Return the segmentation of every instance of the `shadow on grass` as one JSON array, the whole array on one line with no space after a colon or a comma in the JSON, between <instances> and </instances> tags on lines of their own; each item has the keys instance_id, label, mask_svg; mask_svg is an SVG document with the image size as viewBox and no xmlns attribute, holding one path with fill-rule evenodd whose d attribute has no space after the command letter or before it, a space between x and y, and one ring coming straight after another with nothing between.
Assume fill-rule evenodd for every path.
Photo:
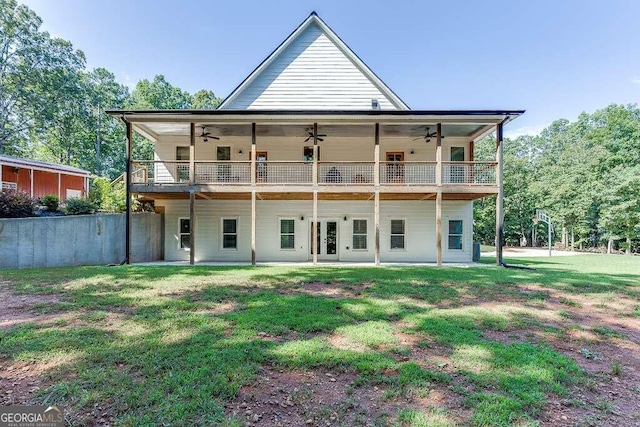
<instances>
[{"instance_id":1,"label":"shadow on grass","mask_svg":"<svg viewBox=\"0 0 640 427\"><path fill-rule=\"evenodd\" d=\"M578 271L581 265L540 263L537 271L516 271L490 267L467 268L241 267L181 267L167 266L95 267L8 271L0 274L19 293L59 293L63 302L57 310L80 318L79 325L59 323L29 324L9 329L0 335L0 356L16 361L60 361L49 373L52 383L37 399L66 405L78 414L85 414L87 425L104 411L118 424L184 424L205 425L224 421L224 405L237 394L240 387L253 382L260 366L266 363L292 368L336 368L353 370L365 377L394 376L387 384L421 384L430 380L448 381L443 377L397 361L391 351L367 347L358 351L336 347L326 338L342 328L367 322L400 322L414 325L414 333L427 335L447 347L460 367L458 372L474 385L465 398L478 425L509 424L537 416L548 393L560 393L580 373L574 363L545 345L522 342L506 344L486 339L481 330L492 327L503 328L508 322L481 310L467 315L458 310L434 309L434 305L449 303L473 303L462 296L528 298L517 289L520 284L536 283L582 293L612 292L637 293L638 276L625 272L607 274ZM319 282L339 285L342 289L357 286L358 296L330 296L304 293L300 284ZM259 331L276 336L271 339L260 338Z\"/></svg>"}]
</instances>

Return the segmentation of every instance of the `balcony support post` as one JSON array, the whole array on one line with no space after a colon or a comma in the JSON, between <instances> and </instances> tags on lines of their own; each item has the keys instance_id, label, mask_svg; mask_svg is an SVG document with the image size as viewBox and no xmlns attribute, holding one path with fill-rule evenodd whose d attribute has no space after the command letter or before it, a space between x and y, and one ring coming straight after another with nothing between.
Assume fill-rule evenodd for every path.
<instances>
[{"instance_id":1,"label":"balcony support post","mask_svg":"<svg viewBox=\"0 0 640 427\"><path fill-rule=\"evenodd\" d=\"M318 136L317 138L318 130L318 124L314 122L313 127L313 160L312 173L313 185L316 189L318 185Z\"/></svg>"},{"instance_id":2,"label":"balcony support post","mask_svg":"<svg viewBox=\"0 0 640 427\"><path fill-rule=\"evenodd\" d=\"M436 239L437 265L440 266L442 265L442 190L438 188L436 198Z\"/></svg>"},{"instance_id":3,"label":"balcony support post","mask_svg":"<svg viewBox=\"0 0 640 427\"><path fill-rule=\"evenodd\" d=\"M376 189L374 195L374 220L375 232L374 236L375 242L375 264L376 266L380 265L380 196L379 191L380 190Z\"/></svg>"},{"instance_id":4,"label":"balcony support post","mask_svg":"<svg viewBox=\"0 0 640 427\"><path fill-rule=\"evenodd\" d=\"M133 133L131 122L126 121L126 167L125 176L126 198L126 213L125 236L125 258L124 262L127 264L131 264L131 200L132 196L131 191L132 154Z\"/></svg>"},{"instance_id":5,"label":"balcony support post","mask_svg":"<svg viewBox=\"0 0 640 427\"><path fill-rule=\"evenodd\" d=\"M442 265L442 146L441 123L436 123L436 185L438 188L436 198L436 259L438 267Z\"/></svg>"},{"instance_id":6,"label":"balcony support post","mask_svg":"<svg viewBox=\"0 0 640 427\"><path fill-rule=\"evenodd\" d=\"M256 266L256 191L254 188L251 193L251 252L251 259L252 265Z\"/></svg>"},{"instance_id":7,"label":"balcony support post","mask_svg":"<svg viewBox=\"0 0 640 427\"><path fill-rule=\"evenodd\" d=\"M189 229L189 261L190 265L194 265L195 261L195 243L196 239L195 232L195 190L190 188L189 195L189 209L190 214Z\"/></svg>"},{"instance_id":8,"label":"balcony support post","mask_svg":"<svg viewBox=\"0 0 640 427\"><path fill-rule=\"evenodd\" d=\"M316 265L318 260L318 225L318 191L314 189L313 194L313 210L312 215L313 219L312 230L312 247L313 261L313 265Z\"/></svg>"},{"instance_id":9,"label":"balcony support post","mask_svg":"<svg viewBox=\"0 0 640 427\"><path fill-rule=\"evenodd\" d=\"M374 227L375 261L375 265L380 265L380 197L379 193L380 177L380 153L379 148L380 136L379 123L375 123L374 158Z\"/></svg>"},{"instance_id":10,"label":"balcony support post","mask_svg":"<svg viewBox=\"0 0 640 427\"><path fill-rule=\"evenodd\" d=\"M189 179L190 185L195 185L195 142L196 136L195 127L195 123L191 122L190 125L190 135L189 158Z\"/></svg>"},{"instance_id":11,"label":"balcony support post","mask_svg":"<svg viewBox=\"0 0 640 427\"><path fill-rule=\"evenodd\" d=\"M504 227L503 204L503 123L496 124L496 160L497 164L496 169L496 183L498 187L498 191L496 201L496 234L495 238L496 254L496 264L499 266L503 265L503 240Z\"/></svg>"},{"instance_id":12,"label":"balcony support post","mask_svg":"<svg viewBox=\"0 0 640 427\"><path fill-rule=\"evenodd\" d=\"M251 151L251 170L250 174L251 178L251 185L255 187L256 181L256 141L256 123L252 123L252 128Z\"/></svg>"},{"instance_id":13,"label":"balcony support post","mask_svg":"<svg viewBox=\"0 0 640 427\"><path fill-rule=\"evenodd\" d=\"M374 185L377 189L380 184L380 152L379 141L380 137L379 132L379 123L375 123L375 130L374 161Z\"/></svg>"}]
</instances>

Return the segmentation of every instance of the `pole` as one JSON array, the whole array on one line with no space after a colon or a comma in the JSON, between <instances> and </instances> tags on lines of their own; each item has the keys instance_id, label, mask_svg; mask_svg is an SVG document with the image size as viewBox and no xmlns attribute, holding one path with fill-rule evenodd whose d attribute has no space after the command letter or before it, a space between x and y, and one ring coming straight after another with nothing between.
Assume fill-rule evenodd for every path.
<instances>
[{"instance_id":1,"label":"pole","mask_svg":"<svg viewBox=\"0 0 640 427\"><path fill-rule=\"evenodd\" d=\"M552 228L550 218L549 219L548 223L547 221L548 227L548 235L549 253L549 257L553 256L552 255Z\"/></svg>"},{"instance_id":2,"label":"pole","mask_svg":"<svg viewBox=\"0 0 640 427\"><path fill-rule=\"evenodd\" d=\"M127 143L126 150L126 214L125 241L125 263L130 264L131 262L131 184L131 173L132 151L132 144L133 134L131 121L126 121L126 139Z\"/></svg>"}]
</instances>

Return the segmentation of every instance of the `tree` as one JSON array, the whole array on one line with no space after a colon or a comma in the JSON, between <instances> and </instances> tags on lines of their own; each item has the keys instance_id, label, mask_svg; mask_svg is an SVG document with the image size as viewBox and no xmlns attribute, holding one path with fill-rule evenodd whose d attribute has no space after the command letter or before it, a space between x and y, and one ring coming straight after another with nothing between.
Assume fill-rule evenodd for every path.
<instances>
[{"instance_id":1,"label":"tree","mask_svg":"<svg viewBox=\"0 0 640 427\"><path fill-rule=\"evenodd\" d=\"M606 179L608 190L603 197L602 217L600 223L604 229L609 231L610 242L618 236L625 239L625 250L627 254L631 254L631 249L632 239L637 238L640 233L640 165L636 165L632 167L620 166L610 171ZM611 249L611 243L609 243L607 248Z\"/></svg>"},{"instance_id":2,"label":"tree","mask_svg":"<svg viewBox=\"0 0 640 427\"><path fill-rule=\"evenodd\" d=\"M84 55L79 51L74 51L70 43L59 38L51 38L49 34L39 30L42 20L26 6L17 4L16 0L0 0L0 153L20 153L24 151L28 133L31 129L33 118L39 114L44 102L50 101L45 91L48 86L50 76L63 68L76 69L84 66Z\"/></svg>"},{"instance_id":3,"label":"tree","mask_svg":"<svg viewBox=\"0 0 640 427\"><path fill-rule=\"evenodd\" d=\"M188 92L182 90L172 85L166 81L164 75L156 75L152 81L145 79L138 82L130 97L126 103L125 108L142 110L153 109L187 109L191 108L191 97Z\"/></svg>"},{"instance_id":4,"label":"tree","mask_svg":"<svg viewBox=\"0 0 640 427\"><path fill-rule=\"evenodd\" d=\"M216 97L213 91L203 89L197 92L192 96L191 103L191 109L216 109L221 103L223 99Z\"/></svg>"}]
</instances>

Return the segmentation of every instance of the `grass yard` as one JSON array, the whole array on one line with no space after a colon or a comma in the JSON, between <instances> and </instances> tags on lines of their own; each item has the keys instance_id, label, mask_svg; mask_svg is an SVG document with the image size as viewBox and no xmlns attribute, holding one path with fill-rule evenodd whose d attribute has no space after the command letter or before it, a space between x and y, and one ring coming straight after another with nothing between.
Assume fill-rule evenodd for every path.
<instances>
[{"instance_id":1,"label":"grass yard","mask_svg":"<svg viewBox=\"0 0 640 427\"><path fill-rule=\"evenodd\" d=\"M485 267L472 268L188 267L160 266L88 267L1 271L0 276L0 404L41 403L64 405L70 425L310 425L484 426L503 425L632 426L640 423L640 257L587 255L512 261L536 267L535 271Z\"/></svg>"}]
</instances>

